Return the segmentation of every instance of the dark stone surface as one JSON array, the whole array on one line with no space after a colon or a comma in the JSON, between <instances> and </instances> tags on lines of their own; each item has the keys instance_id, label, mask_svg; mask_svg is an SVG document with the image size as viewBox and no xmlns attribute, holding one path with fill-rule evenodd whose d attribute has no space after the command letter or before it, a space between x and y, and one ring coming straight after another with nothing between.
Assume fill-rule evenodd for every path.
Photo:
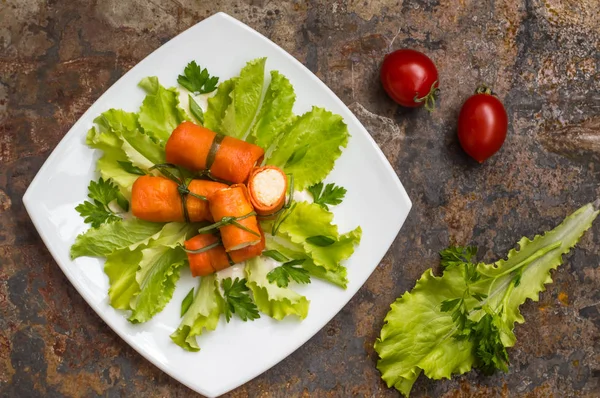
<instances>
[{"instance_id":1,"label":"dark stone surface","mask_svg":"<svg viewBox=\"0 0 600 398\"><path fill-rule=\"evenodd\" d=\"M437 264L436 252L451 243L479 245L487 261L505 253L523 235L531 236L553 226L576 207L600 197L600 7L597 0L455 1L307 1L285 2L251 0L243 2L174 0L162 1L0 0L0 395L13 397L56 396L189 396L193 393L154 367L120 340L83 301L51 258L25 212L21 199L31 179L74 122L110 85L145 56L183 30L215 12L224 10L273 40L315 72L355 112L383 148L414 202L413 210L387 256L358 294L322 331L280 364L227 396L233 397L330 396L398 396L383 384L375 367L376 355L372 347L390 303L412 285L424 270ZM417 380L413 392L415 397L543 397L600 396L600 254L600 223L596 223L553 276L554 281L541 296L539 303L528 302L521 308L527 323L516 326L517 344L510 351L510 372L485 378L476 372L442 381ZM378 68L385 52L409 46L429 54L440 70L442 98L435 113L402 109L387 98L378 82ZM456 118L461 104L482 81L492 86L509 110L509 136L501 152L480 166L463 154L455 137Z\"/></svg>"}]
</instances>

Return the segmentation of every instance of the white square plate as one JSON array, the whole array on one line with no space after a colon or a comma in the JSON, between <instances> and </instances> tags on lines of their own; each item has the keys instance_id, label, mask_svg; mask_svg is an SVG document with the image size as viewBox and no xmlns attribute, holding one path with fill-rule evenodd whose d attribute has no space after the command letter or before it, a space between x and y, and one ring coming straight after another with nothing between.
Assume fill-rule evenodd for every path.
<instances>
[{"instance_id":1,"label":"white square plate","mask_svg":"<svg viewBox=\"0 0 600 398\"><path fill-rule=\"evenodd\" d=\"M133 348L165 372L197 392L212 397L225 393L250 380L279 362L303 344L330 321L354 295L374 270L395 238L411 207L411 202L393 169L369 134L352 113L331 90L299 62L265 37L226 14L220 13L204 20L171 40L134 67L99 98L69 131L47 160L29 187L23 199L27 210L41 237L56 261L76 289L105 322ZM303 322L290 318L279 323L265 316L256 321L243 323L235 318L227 325L222 317L218 330L199 337L200 352L192 353L182 350L171 341L169 336L179 324L180 300L197 282L184 270L173 298L167 307L149 322L139 325L129 323L124 314L110 307L107 296L108 280L103 271L103 261L95 258L70 259L69 250L76 236L88 228L74 208L86 198L89 180L96 178L95 164L99 154L85 145L85 136L95 117L109 108L120 108L137 112L145 94L136 85L145 76L158 76L161 83L168 87L176 85L176 79L189 61L195 60L223 81L237 74L248 60L267 56L267 69L281 71L293 83L297 96L294 112L300 114L317 105L341 115L348 125L351 139L328 179L347 188L348 194L343 203L335 208L335 220L343 233L360 224L363 230L362 242L347 263L349 283L347 290L315 280L312 284L295 289L311 300L309 315Z\"/></svg>"}]
</instances>

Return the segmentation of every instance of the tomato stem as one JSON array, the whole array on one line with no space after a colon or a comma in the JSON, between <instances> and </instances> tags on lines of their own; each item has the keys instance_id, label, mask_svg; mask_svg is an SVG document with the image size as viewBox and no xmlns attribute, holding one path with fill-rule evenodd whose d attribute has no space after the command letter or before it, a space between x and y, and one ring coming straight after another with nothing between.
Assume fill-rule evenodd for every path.
<instances>
[{"instance_id":1,"label":"tomato stem","mask_svg":"<svg viewBox=\"0 0 600 398\"><path fill-rule=\"evenodd\" d=\"M432 85L429 92L426 96L418 98L418 92L415 96L413 100L415 103L419 103L424 102L424 107L428 112L432 112L435 108L435 103L438 96L439 96L440 90L437 86L439 81L437 79Z\"/></svg>"},{"instance_id":2,"label":"tomato stem","mask_svg":"<svg viewBox=\"0 0 600 398\"><path fill-rule=\"evenodd\" d=\"M481 84L480 87L479 85L475 91L475 94L483 94L494 95L495 97L495 93L493 93L492 89L485 84Z\"/></svg>"}]
</instances>

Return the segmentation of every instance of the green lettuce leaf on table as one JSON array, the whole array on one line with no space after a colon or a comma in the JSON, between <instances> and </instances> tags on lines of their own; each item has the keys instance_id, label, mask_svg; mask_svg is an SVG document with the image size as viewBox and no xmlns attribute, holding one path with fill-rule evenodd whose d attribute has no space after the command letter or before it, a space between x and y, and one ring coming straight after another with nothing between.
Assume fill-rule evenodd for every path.
<instances>
[{"instance_id":1,"label":"green lettuce leaf on table","mask_svg":"<svg viewBox=\"0 0 600 398\"><path fill-rule=\"evenodd\" d=\"M562 255L568 253L590 226L599 212L593 204L587 204L568 217L553 230L531 240L523 237L519 242L519 250L511 250L506 259L492 264L473 264L468 261L445 261L446 267L441 277L435 277L431 269L426 271L411 291L406 293L392 304L375 347L380 357L377 367L381 371L383 379L389 387L393 386L407 397L421 372L431 379L449 378L454 374L463 374L475 366L487 372L494 369L506 369L508 363L505 348L515 345L514 324L525 322L518 308L528 299L537 301L540 292L545 290L545 284L553 282L549 271L557 268L562 262Z\"/></svg>"},{"instance_id":2,"label":"green lettuce leaf on table","mask_svg":"<svg viewBox=\"0 0 600 398\"><path fill-rule=\"evenodd\" d=\"M233 89L230 93L231 102L228 106L224 114L221 125L221 132L226 135L241 139L245 139L253 123L260 108L264 84L265 66L266 58L259 58L247 63L245 67L242 69Z\"/></svg>"},{"instance_id":3,"label":"green lettuce leaf on table","mask_svg":"<svg viewBox=\"0 0 600 398\"><path fill-rule=\"evenodd\" d=\"M221 305L221 299L215 282L216 278L215 275L210 275L201 278L195 295L192 303L185 314L178 328L170 336L175 343L187 351L199 351L200 349L195 338L202 334L204 330L209 331L215 330L222 312Z\"/></svg>"},{"instance_id":4,"label":"green lettuce leaf on table","mask_svg":"<svg viewBox=\"0 0 600 398\"><path fill-rule=\"evenodd\" d=\"M269 260L261 256L248 260L245 270L247 277L247 286L251 291L256 305L260 311L277 320L281 320L287 316L292 315L297 315L301 320L307 316L310 302L307 298L295 292L288 287L283 288L269 282L267 275L272 269L268 264Z\"/></svg>"},{"instance_id":5,"label":"green lettuce leaf on table","mask_svg":"<svg viewBox=\"0 0 600 398\"><path fill-rule=\"evenodd\" d=\"M288 127L284 133L279 135L275 143L276 147L270 155L265 160L266 164L278 166L286 172L294 175L294 189L302 190L314 184L321 182L333 169L335 162L342 152L342 148L347 146L349 135L347 126L343 121L342 117L321 108L313 107L312 110L299 117Z\"/></svg>"}]
</instances>

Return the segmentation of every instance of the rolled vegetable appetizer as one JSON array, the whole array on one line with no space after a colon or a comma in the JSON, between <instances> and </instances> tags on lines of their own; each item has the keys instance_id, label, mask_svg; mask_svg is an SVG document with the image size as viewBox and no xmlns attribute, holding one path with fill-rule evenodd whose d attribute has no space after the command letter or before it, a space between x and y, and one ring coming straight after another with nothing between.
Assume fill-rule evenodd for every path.
<instances>
[{"instance_id":1,"label":"rolled vegetable appetizer","mask_svg":"<svg viewBox=\"0 0 600 398\"><path fill-rule=\"evenodd\" d=\"M140 219L153 222L185 222L214 221L207 201L189 194L182 194L177 183L167 178L163 177L145 175L138 178L132 186L131 208L134 216ZM227 185L213 181L199 180L192 180L187 187L190 192L198 196L207 197L217 191L227 187ZM189 219L186 221L186 212Z\"/></svg>"},{"instance_id":2,"label":"rolled vegetable appetizer","mask_svg":"<svg viewBox=\"0 0 600 398\"><path fill-rule=\"evenodd\" d=\"M266 246L266 242L264 234L259 225L259 230L261 234L261 239L258 243L236 250L229 252L229 256L234 263L239 263L261 255L264 250Z\"/></svg>"},{"instance_id":3,"label":"rolled vegetable appetizer","mask_svg":"<svg viewBox=\"0 0 600 398\"><path fill-rule=\"evenodd\" d=\"M261 162L264 156L264 150L260 147L232 137L222 135L188 121L183 121L173 132L167 142L165 149L167 162L182 166L193 171L209 171L211 176L218 179L234 183L241 183L246 181L253 167Z\"/></svg>"},{"instance_id":4,"label":"rolled vegetable appetizer","mask_svg":"<svg viewBox=\"0 0 600 398\"><path fill-rule=\"evenodd\" d=\"M243 248L258 243L261 239L261 234L255 212L251 204L246 187L242 184L236 184L217 191L208 197L210 211L220 231L222 241L226 251L229 252Z\"/></svg>"},{"instance_id":5,"label":"rolled vegetable appetizer","mask_svg":"<svg viewBox=\"0 0 600 398\"><path fill-rule=\"evenodd\" d=\"M230 262L226 252L220 243L218 236L208 233L197 235L183 243L186 250L191 272L194 277L201 276L205 276L226 268L230 266ZM197 253L192 253L189 251L200 251L205 250Z\"/></svg>"},{"instance_id":6,"label":"rolled vegetable appetizer","mask_svg":"<svg viewBox=\"0 0 600 398\"><path fill-rule=\"evenodd\" d=\"M248 181L248 190L251 202L257 214L263 216L270 215L281 209L284 205L286 197L287 185L287 176L281 169L275 166L264 166L255 168L251 172Z\"/></svg>"},{"instance_id":7,"label":"rolled vegetable appetizer","mask_svg":"<svg viewBox=\"0 0 600 398\"><path fill-rule=\"evenodd\" d=\"M205 276L219 271L226 268L235 263L240 263L260 255L265 248L265 239L263 234L260 242L256 244L237 250L227 253L221 244L219 238L212 234L209 233L205 234L200 234L184 242L184 248L188 251L187 255L191 272L194 277L199 276ZM191 251L198 251L196 254Z\"/></svg>"}]
</instances>

